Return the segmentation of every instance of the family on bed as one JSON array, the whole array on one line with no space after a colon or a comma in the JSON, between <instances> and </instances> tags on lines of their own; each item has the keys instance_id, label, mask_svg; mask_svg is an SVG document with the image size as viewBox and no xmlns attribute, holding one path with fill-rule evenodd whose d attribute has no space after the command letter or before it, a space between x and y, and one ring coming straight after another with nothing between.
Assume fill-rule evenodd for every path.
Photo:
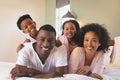
<instances>
[{"instance_id":1,"label":"family on bed","mask_svg":"<svg viewBox=\"0 0 120 80\"><path fill-rule=\"evenodd\" d=\"M46 24L40 27L38 31L36 28L36 24L30 16L29 14L25 14L18 19L17 24L18 28L26 34L27 34L27 37L25 41L17 47L18 57L16 62L16 66L11 70L11 76L13 80L17 77L28 77L41 78L45 78L62 77L64 73L65 74L77 74L84 75L99 79L101 80L102 79L101 75L104 69L105 65L106 57L106 53L105 53L108 49L108 42L110 39L109 35L106 29L101 25L97 23L93 23L87 24L80 28L79 24L74 20L70 20L63 23L62 29L62 34L56 41L56 32L53 26L49 24Z\"/></svg>"}]
</instances>

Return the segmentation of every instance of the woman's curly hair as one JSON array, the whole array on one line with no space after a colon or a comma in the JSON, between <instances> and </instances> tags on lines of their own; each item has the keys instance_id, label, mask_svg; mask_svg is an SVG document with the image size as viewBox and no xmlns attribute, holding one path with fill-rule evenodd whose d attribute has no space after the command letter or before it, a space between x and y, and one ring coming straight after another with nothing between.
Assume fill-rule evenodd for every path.
<instances>
[{"instance_id":1,"label":"woman's curly hair","mask_svg":"<svg viewBox=\"0 0 120 80\"><path fill-rule=\"evenodd\" d=\"M110 37L106 28L105 28L101 25L97 23L90 23L86 25L85 25L80 29L79 38L79 46L84 47L83 43L85 34L88 32L92 31L93 32L97 35L99 39L99 43L102 44L98 47L97 51L103 50L105 53L107 51L109 46L108 43L110 39Z\"/></svg>"}]
</instances>

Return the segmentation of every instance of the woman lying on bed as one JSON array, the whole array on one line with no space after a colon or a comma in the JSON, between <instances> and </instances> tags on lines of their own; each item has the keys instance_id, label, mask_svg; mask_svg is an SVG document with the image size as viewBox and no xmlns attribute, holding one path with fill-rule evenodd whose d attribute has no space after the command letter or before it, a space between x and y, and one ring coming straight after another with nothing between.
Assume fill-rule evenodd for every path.
<instances>
[{"instance_id":1,"label":"woman lying on bed","mask_svg":"<svg viewBox=\"0 0 120 80\"><path fill-rule=\"evenodd\" d=\"M90 76L96 78L101 79L103 78L99 75L102 73L105 66L105 62L106 56L105 51L108 50L108 42L110 39L110 38L106 29L102 27L103 26L96 23L91 23L93 24L88 24L81 28L80 33L80 37L79 35L80 40L79 45L83 47L76 47L73 51L70 57L69 66L69 73L83 74L84 75Z\"/></svg>"},{"instance_id":2,"label":"woman lying on bed","mask_svg":"<svg viewBox=\"0 0 120 80\"><path fill-rule=\"evenodd\" d=\"M42 25L44 26L40 27L37 37L36 42L32 43L33 42L29 43L28 43L20 50L18 54L19 54L16 65L12 70L11 72L11 76L14 80L16 76L17 77L23 77L21 76L28 77L45 78L49 78L63 76L63 74L65 74L67 63L67 52L65 48L65 46L61 45L63 46L57 47L55 46L56 34L55 29L50 25Z\"/></svg>"}]
</instances>

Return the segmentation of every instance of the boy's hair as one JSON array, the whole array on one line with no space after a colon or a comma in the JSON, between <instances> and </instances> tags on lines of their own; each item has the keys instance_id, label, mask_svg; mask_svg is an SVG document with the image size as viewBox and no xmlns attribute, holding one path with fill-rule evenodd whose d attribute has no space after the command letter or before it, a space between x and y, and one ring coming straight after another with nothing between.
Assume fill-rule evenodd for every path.
<instances>
[{"instance_id":1,"label":"boy's hair","mask_svg":"<svg viewBox=\"0 0 120 80\"><path fill-rule=\"evenodd\" d=\"M40 30L44 30L52 32L54 32L54 33L56 37L56 31L53 26L49 24L44 24L46 25L41 26L39 30L40 32Z\"/></svg>"},{"instance_id":2,"label":"boy's hair","mask_svg":"<svg viewBox=\"0 0 120 80\"><path fill-rule=\"evenodd\" d=\"M17 25L20 30L21 30L21 29L20 25L22 21L28 18L32 20L31 16L29 14L25 14L25 15L20 16L17 22Z\"/></svg>"}]
</instances>

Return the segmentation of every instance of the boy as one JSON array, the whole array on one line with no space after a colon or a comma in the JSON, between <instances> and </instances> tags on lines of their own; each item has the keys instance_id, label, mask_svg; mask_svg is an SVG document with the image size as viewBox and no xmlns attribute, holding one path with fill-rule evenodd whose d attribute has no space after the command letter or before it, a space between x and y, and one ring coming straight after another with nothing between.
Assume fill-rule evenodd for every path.
<instances>
[{"instance_id":1,"label":"boy","mask_svg":"<svg viewBox=\"0 0 120 80\"><path fill-rule=\"evenodd\" d=\"M36 37L38 32L36 28L36 24L34 20L33 22L33 20L29 14L24 14L26 15L22 15L21 18L20 16L17 22L17 25L19 29L23 31L23 33L27 34L27 36L24 42L17 47L17 51L18 53L20 49L21 50L24 46L24 43L29 42L35 42L36 41Z\"/></svg>"}]
</instances>

